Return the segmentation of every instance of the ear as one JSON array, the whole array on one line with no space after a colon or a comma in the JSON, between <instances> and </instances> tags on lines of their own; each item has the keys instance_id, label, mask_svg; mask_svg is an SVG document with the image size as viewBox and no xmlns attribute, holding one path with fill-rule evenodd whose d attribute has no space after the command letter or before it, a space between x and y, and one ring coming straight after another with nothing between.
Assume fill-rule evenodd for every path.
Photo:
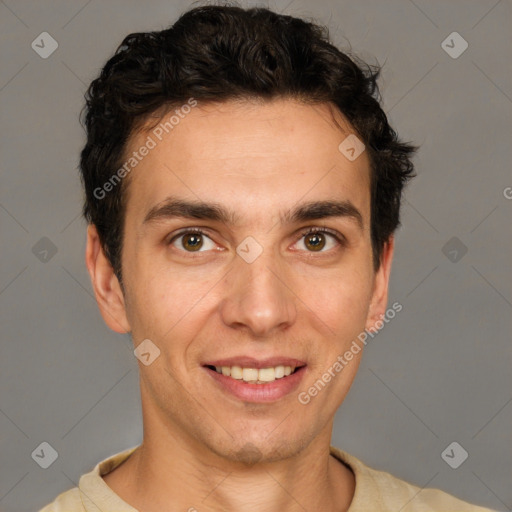
<instances>
[{"instance_id":1,"label":"ear","mask_svg":"<svg viewBox=\"0 0 512 512\"><path fill-rule=\"evenodd\" d=\"M87 267L92 283L97 303L103 318L108 327L114 331L123 334L129 332L131 329L127 319L124 296L119 282L110 263L103 250L96 227L92 224L89 224L87 232L87 242L85 258Z\"/></svg>"},{"instance_id":2,"label":"ear","mask_svg":"<svg viewBox=\"0 0 512 512\"><path fill-rule=\"evenodd\" d=\"M381 256L380 268L376 271L374 278L374 287L366 323L366 329L374 328L375 323L383 317L385 313L387 305L389 280L391 269L392 260L394 252L394 237L392 234L384 245Z\"/></svg>"}]
</instances>

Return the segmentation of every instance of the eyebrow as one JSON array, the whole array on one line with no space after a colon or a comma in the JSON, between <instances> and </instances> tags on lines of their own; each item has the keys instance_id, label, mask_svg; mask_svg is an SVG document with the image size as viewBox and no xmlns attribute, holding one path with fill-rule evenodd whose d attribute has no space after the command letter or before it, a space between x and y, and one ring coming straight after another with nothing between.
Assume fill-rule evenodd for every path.
<instances>
[{"instance_id":1,"label":"eyebrow","mask_svg":"<svg viewBox=\"0 0 512 512\"><path fill-rule=\"evenodd\" d=\"M171 196L150 209L145 216L143 221L144 225L161 220L177 218L217 221L225 224L236 225L240 219L239 215L232 211L228 210L218 203L207 203L199 201L190 201L175 198ZM362 231L363 227L363 218L361 212L348 200L339 201L326 200L322 201L314 201L302 204L289 211L279 213L281 224L295 223L334 217L345 217L355 222Z\"/></svg>"},{"instance_id":2,"label":"eyebrow","mask_svg":"<svg viewBox=\"0 0 512 512\"><path fill-rule=\"evenodd\" d=\"M297 207L290 212L286 212L281 215L281 223L294 223L333 217L345 217L356 222L361 231L363 228L363 218L360 212L351 202L346 200L340 201L332 201L326 200L324 201L314 201L303 204Z\"/></svg>"}]
</instances>

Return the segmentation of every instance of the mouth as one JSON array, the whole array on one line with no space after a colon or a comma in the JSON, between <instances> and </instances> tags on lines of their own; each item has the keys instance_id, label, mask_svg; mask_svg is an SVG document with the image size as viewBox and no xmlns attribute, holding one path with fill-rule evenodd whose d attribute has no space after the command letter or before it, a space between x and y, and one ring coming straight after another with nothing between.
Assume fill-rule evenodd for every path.
<instances>
[{"instance_id":1,"label":"mouth","mask_svg":"<svg viewBox=\"0 0 512 512\"><path fill-rule=\"evenodd\" d=\"M299 360L287 358L274 358L261 361L250 358L237 358L228 360L212 361L202 365L218 387L222 392L245 402L266 403L278 401L298 388L306 373L307 366L305 362Z\"/></svg>"},{"instance_id":2,"label":"mouth","mask_svg":"<svg viewBox=\"0 0 512 512\"><path fill-rule=\"evenodd\" d=\"M244 367L236 365L230 366L222 366L206 365L207 368L229 378L240 381L247 384L259 384L257 385L267 384L271 382L288 377L306 365L297 366L293 365L280 365L263 368Z\"/></svg>"}]
</instances>

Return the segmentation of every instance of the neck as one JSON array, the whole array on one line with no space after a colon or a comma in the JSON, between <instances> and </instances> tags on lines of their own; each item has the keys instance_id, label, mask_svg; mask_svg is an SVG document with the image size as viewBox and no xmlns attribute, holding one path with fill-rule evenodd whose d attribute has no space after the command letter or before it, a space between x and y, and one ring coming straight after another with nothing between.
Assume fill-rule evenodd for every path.
<instances>
[{"instance_id":1,"label":"neck","mask_svg":"<svg viewBox=\"0 0 512 512\"><path fill-rule=\"evenodd\" d=\"M252 465L226 460L177 430L171 432L168 425L154 425L148 430L145 422L144 440L126 462L104 477L105 482L125 501L141 512L162 512L177 510L204 512L209 511L232 511L291 512L309 510L319 510L336 512L347 511L354 493L355 483L352 471L328 453L332 424L323 435L317 437L304 449L291 457L271 462L259 461Z\"/></svg>"}]
</instances>

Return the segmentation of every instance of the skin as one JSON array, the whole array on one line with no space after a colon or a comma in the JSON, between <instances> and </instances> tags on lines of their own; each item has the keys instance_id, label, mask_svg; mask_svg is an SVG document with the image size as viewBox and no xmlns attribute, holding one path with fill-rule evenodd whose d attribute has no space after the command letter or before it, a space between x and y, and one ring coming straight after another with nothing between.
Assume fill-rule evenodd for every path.
<instances>
[{"instance_id":1,"label":"skin","mask_svg":"<svg viewBox=\"0 0 512 512\"><path fill-rule=\"evenodd\" d=\"M371 327L385 313L394 238L385 245L379 269L374 271L370 233L370 165L366 152L351 163L337 148L353 130L341 114L325 104L310 106L286 98L267 102L229 102L196 107L130 172L122 263L124 286L122 290L104 253L93 225L89 226L86 261L101 313L108 326L119 333L131 332L135 346L148 337L162 352L149 367L139 363L144 430L143 443L125 463L104 477L105 482L128 503L143 512L196 509L200 511L242 511L348 510L356 486L351 470L328 454L335 412L344 399L356 375L362 351L305 406L296 399L299 392L307 389L346 351L361 332ZM240 400L222 391L202 365L205 361L244 355L262 358L279 355L297 358L308 363L299 390L272 403L256 403ZM201 219L165 218L144 224L146 213L171 195L182 200L215 202L239 216L236 224ZM347 216L281 224L279 214L309 201L348 201L361 213L362 225ZM302 232L309 227L327 227L345 236L343 245L327 234L323 250L314 252ZM206 234L201 252L187 252L181 237L169 243L180 229L199 226ZM250 235L263 247L263 253L250 265L235 253L238 245ZM151 132L142 130L130 139L129 150L139 148Z\"/></svg>"}]
</instances>

